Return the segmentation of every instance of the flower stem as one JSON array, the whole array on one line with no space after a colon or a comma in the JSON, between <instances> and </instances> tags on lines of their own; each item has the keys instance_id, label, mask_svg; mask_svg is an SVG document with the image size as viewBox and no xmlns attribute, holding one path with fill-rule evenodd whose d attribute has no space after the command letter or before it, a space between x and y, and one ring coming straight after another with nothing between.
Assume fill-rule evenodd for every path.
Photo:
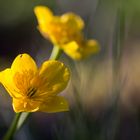
<instances>
[{"instance_id":1,"label":"flower stem","mask_svg":"<svg viewBox=\"0 0 140 140\"><path fill-rule=\"evenodd\" d=\"M50 57L49 59L52 60L58 60L60 57L62 52L62 48L61 50L58 46L54 46Z\"/></svg>"},{"instance_id":2,"label":"flower stem","mask_svg":"<svg viewBox=\"0 0 140 140\"><path fill-rule=\"evenodd\" d=\"M115 29L116 27L115 32L113 50L113 94L115 95L115 99L112 106L112 112L114 119L113 121L112 138L113 139L115 140L118 136L118 132L120 125L120 118L121 120L120 111L120 96L123 84L122 82L121 75L121 63L123 51L123 49L125 38L125 19L124 2L120 3L120 6L117 11L117 19Z\"/></svg>"},{"instance_id":3,"label":"flower stem","mask_svg":"<svg viewBox=\"0 0 140 140\"><path fill-rule=\"evenodd\" d=\"M29 116L31 113L27 112L22 112L22 113L19 119L17 126L17 130L21 128L26 120Z\"/></svg>"},{"instance_id":4,"label":"flower stem","mask_svg":"<svg viewBox=\"0 0 140 140\"><path fill-rule=\"evenodd\" d=\"M19 120L22 113L17 113L15 116L13 121L11 125L3 139L4 140L11 140L14 134L17 129L17 125Z\"/></svg>"}]
</instances>

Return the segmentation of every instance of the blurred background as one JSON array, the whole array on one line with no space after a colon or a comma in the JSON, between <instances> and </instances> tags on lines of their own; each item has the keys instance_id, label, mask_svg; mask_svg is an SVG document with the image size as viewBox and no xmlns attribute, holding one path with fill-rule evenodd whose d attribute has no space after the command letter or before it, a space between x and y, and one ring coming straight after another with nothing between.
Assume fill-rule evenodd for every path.
<instances>
[{"instance_id":1,"label":"blurred background","mask_svg":"<svg viewBox=\"0 0 140 140\"><path fill-rule=\"evenodd\" d=\"M50 114L37 112L32 114L28 119L26 123L13 139L16 140L90 140L140 140L140 58L140 1L136 0L56 0L0 0L0 71L10 66L14 58L20 53L28 53L37 61L38 67L45 60L49 58L52 48L52 44L43 38L37 29L37 21L33 11L33 8L37 5L45 5L51 8L56 15L60 15L66 12L73 12L80 15L85 20L85 27L84 31L86 38L93 38L99 41L101 48L101 52L82 61L75 62L64 54L61 56L60 60L70 67L72 75L69 85L62 95L66 97L70 105L70 111ZM14 113L11 104L11 99L2 86L1 85L0 110L0 139L2 137L11 123L14 116ZM113 66L115 58L118 39L116 34L120 31L123 35L123 42L120 49L121 53L121 58L115 70ZM118 13L120 6L123 10L124 16L123 28L118 27L119 22ZM114 71L119 70L119 78L114 79ZM116 89L116 85L114 83L119 83L119 88Z\"/></svg>"}]
</instances>

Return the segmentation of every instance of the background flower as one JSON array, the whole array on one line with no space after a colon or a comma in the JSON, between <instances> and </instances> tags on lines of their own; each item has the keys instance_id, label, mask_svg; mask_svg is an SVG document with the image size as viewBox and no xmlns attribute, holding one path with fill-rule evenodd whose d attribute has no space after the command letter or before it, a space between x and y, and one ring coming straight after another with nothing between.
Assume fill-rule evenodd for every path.
<instances>
[{"instance_id":1,"label":"background flower","mask_svg":"<svg viewBox=\"0 0 140 140\"><path fill-rule=\"evenodd\" d=\"M98 42L95 40L87 40L85 39L83 34L84 22L79 16L73 13L66 13L61 16L54 16L52 12L48 7L42 6L36 6L34 10L39 24L38 26L39 30L45 38L49 39L54 45L55 46L59 47L64 50L64 52L72 58L76 60L79 60L88 56L94 53L96 53L100 50Z\"/></svg>"}]
</instances>

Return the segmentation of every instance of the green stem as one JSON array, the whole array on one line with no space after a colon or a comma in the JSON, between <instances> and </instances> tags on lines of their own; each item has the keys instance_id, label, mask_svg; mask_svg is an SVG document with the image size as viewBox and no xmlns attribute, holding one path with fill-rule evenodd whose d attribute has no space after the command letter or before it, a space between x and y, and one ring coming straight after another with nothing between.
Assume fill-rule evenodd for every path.
<instances>
[{"instance_id":1,"label":"green stem","mask_svg":"<svg viewBox=\"0 0 140 140\"><path fill-rule=\"evenodd\" d=\"M31 113L27 112L22 112L22 113L18 122L16 130L17 128L17 130L20 129L23 125L24 123Z\"/></svg>"},{"instance_id":2,"label":"green stem","mask_svg":"<svg viewBox=\"0 0 140 140\"><path fill-rule=\"evenodd\" d=\"M22 113L17 113L15 116L13 121L11 125L3 139L4 140L11 140L17 128L17 125L19 120Z\"/></svg>"},{"instance_id":3,"label":"green stem","mask_svg":"<svg viewBox=\"0 0 140 140\"><path fill-rule=\"evenodd\" d=\"M121 81L120 72L122 56L124 43L125 35L125 12L123 7L124 7L123 3L119 3L121 4L119 8L118 7L117 16L116 27L115 32L113 50L113 94L117 96L116 97L113 105L112 107L113 109L114 121L115 119L112 131L112 139L115 140L117 139L119 127L120 127L120 113L119 100L121 92L122 85Z\"/></svg>"},{"instance_id":4,"label":"green stem","mask_svg":"<svg viewBox=\"0 0 140 140\"><path fill-rule=\"evenodd\" d=\"M58 60L60 57L62 52L62 48L61 50L58 46L54 46L50 57L49 59L52 60Z\"/></svg>"}]
</instances>

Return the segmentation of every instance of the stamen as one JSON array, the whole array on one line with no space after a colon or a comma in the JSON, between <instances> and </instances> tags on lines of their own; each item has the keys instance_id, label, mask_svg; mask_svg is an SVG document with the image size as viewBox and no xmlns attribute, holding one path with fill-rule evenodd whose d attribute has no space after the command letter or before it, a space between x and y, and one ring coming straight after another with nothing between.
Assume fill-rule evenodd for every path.
<instances>
[{"instance_id":1,"label":"stamen","mask_svg":"<svg viewBox=\"0 0 140 140\"><path fill-rule=\"evenodd\" d=\"M25 109L27 105L27 102L24 102L23 106L24 106Z\"/></svg>"},{"instance_id":2,"label":"stamen","mask_svg":"<svg viewBox=\"0 0 140 140\"><path fill-rule=\"evenodd\" d=\"M31 97L36 93L37 89L35 88L29 88L27 92L27 96L30 97Z\"/></svg>"}]
</instances>

